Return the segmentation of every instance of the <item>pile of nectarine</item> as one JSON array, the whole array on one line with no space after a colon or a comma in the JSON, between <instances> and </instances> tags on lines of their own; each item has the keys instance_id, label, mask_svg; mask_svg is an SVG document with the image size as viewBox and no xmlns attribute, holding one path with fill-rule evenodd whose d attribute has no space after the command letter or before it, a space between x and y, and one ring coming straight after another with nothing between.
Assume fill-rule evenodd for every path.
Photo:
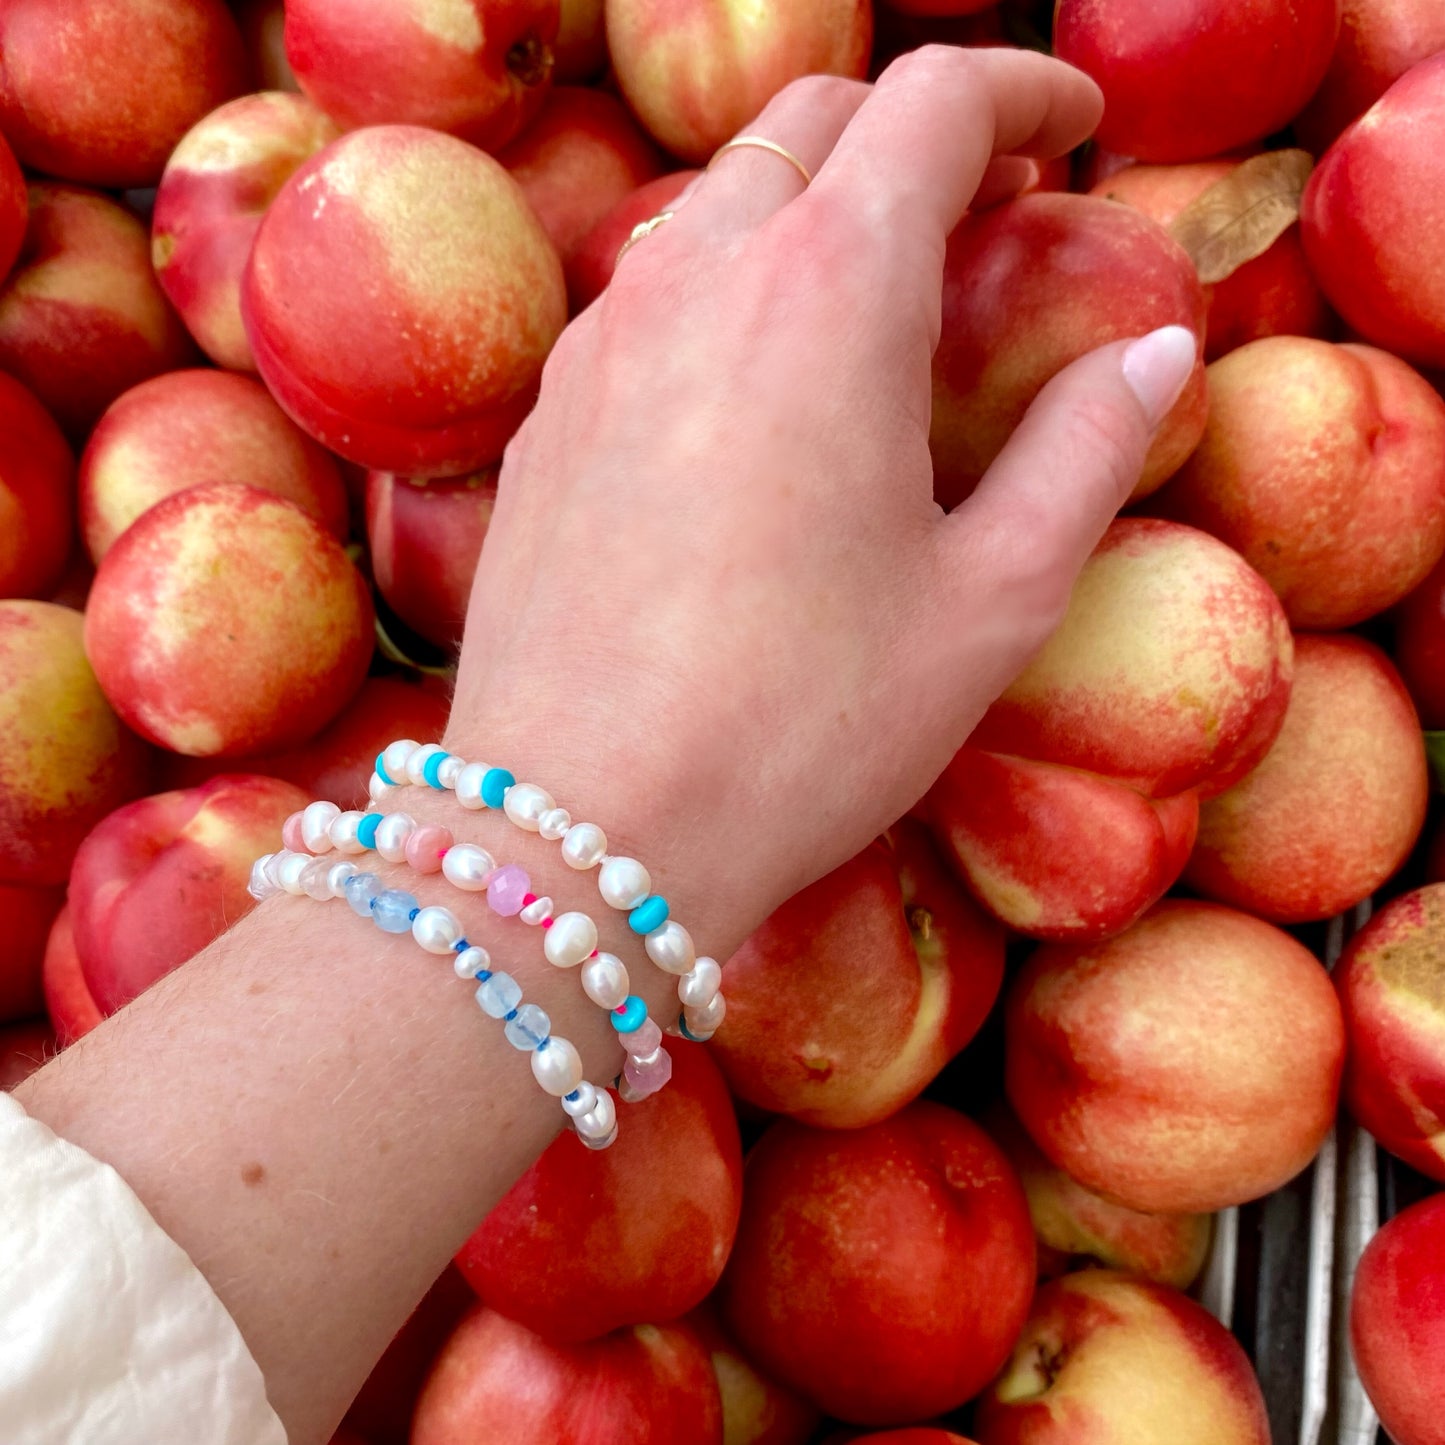
<instances>
[{"instance_id":1,"label":"pile of nectarine","mask_svg":"<svg viewBox=\"0 0 1445 1445\"><path fill-rule=\"evenodd\" d=\"M380 743L435 736L505 447L534 402L542 366L567 321L607 289L620 244L792 78L818 71L865 78L919 43L1047 45L1099 81L1107 107L1097 138L1014 197L966 216L947 245L930 439L939 505L964 501L1046 380L1091 347L1177 322L1197 337L1197 368L1157 433L1140 485L1083 570L1064 621L906 818L773 914L725 966L729 1015L711 1048L678 1044L672 1082L603 1155L560 1137L484 1221L378 1363L335 1445L453 1445L498 1438L541 1445L799 1445L864 1438L890 1445L1267 1445L1267 1403L1242 1345L1193 1298L1218 1210L1260 1199L1305 1171L1343 1106L1418 1176L1445 1184L1445 836L1416 858L1431 798L1425 729L1445 729L1445 16L1438 0L675 0L0 0L0 1056L4 1088L191 957L248 907L248 868L307 796L357 803ZM1391 1220L1360 1262L1351 1323L1361 1378L1398 1445L1445 1445L1445 1195ZM1328 976L1308 928L1377 896L1382 907Z\"/></svg>"}]
</instances>

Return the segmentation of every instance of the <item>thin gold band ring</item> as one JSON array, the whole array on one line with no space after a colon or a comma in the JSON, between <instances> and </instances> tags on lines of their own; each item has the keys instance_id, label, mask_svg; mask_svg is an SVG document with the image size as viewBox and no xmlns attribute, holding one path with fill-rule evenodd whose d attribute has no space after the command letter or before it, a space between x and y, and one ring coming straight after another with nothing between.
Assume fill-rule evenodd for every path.
<instances>
[{"instance_id":1,"label":"thin gold band ring","mask_svg":"<svg viewBox=\"0 0 1445 1445\"><path fill-rule=\"evenodd\" d=\"M803 180L805 187L811 184L812 176L805 164L793 153L774 141L761 136L743 135L729 140L716 151L709 162L707 169L711 170L722 156L730 150L747 147L759 148L781 157L797 171Z\"/></svg>"}]
</instances>

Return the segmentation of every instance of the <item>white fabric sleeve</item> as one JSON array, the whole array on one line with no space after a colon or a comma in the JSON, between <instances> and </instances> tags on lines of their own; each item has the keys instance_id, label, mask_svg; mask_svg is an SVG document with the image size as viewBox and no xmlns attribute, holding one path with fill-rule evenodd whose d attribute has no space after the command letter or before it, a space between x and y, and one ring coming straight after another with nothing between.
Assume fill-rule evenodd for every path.
<instances>
[{"instance_id":1,"label":"white fabric sleeve","mask_svg":"<svg viewBox=\"0 0 1445 1445\"><path fill-rule=\"evenodd\" d=\"M185 1252L160 1228L117 1172L31 1118L12 1096L0 1092L0 1439L11 1445L286 1445L285 1429L267 1401L261 1373L228 1312Z\"/></svg>"}]
</instances>

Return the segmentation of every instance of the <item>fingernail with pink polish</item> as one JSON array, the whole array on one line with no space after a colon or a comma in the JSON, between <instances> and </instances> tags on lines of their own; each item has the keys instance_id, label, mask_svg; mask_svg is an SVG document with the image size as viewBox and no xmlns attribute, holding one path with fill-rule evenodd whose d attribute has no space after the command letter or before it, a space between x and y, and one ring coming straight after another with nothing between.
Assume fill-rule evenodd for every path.
<instances>
[{"instance_id":1,"label":"fingernail with pink polish","mask_svg":"<svg viewBox=\"0 0 1445 1445\"><path fill-rule=\"evenodd\" d=\"M1130 343L1123 353L1122 370L1125 381L1140 403L1153 427L1157 427L1175 403L1194 368L1197 357L1197 341L1192 331L1181 325L1170 325L1158 329Z\"/></svg>"}]
</instances>

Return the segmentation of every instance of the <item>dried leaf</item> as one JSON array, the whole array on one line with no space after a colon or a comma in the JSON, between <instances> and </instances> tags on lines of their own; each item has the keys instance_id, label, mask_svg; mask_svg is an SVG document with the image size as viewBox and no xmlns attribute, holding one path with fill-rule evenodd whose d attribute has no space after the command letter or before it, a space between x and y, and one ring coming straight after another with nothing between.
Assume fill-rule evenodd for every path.
<instances>
[{"instance_id":1,"label":"dried leaf","mask_svg":"<svg viewBox=\"0 0 1445 1445\"><path fill-rule=\"evenodd\" d=\"M375 633L378 651L387 660L425 675L451 680L455 674L455 667L437 662L424 661L410 655L391 634L378 609L375 618ZM439 651L419 638L420 647L432 652Z\"/></svg>"},{"instance_id":2,"label":"dried leaf","mask_svg":"<svg viewBox=\"0 0 1445 1445\"><path fill-rule=\"evenodd\" d=\"M1243 162L1220 181L1199 195L1173 221L1170 232L1194 261L1201 281L1210 285L1225 279L1246 262L1264 253L1298 218L1302 192L1313 166L1313 158L1303 150L1287 149L1268 152Z\"/></svg>"}]
</instances>

